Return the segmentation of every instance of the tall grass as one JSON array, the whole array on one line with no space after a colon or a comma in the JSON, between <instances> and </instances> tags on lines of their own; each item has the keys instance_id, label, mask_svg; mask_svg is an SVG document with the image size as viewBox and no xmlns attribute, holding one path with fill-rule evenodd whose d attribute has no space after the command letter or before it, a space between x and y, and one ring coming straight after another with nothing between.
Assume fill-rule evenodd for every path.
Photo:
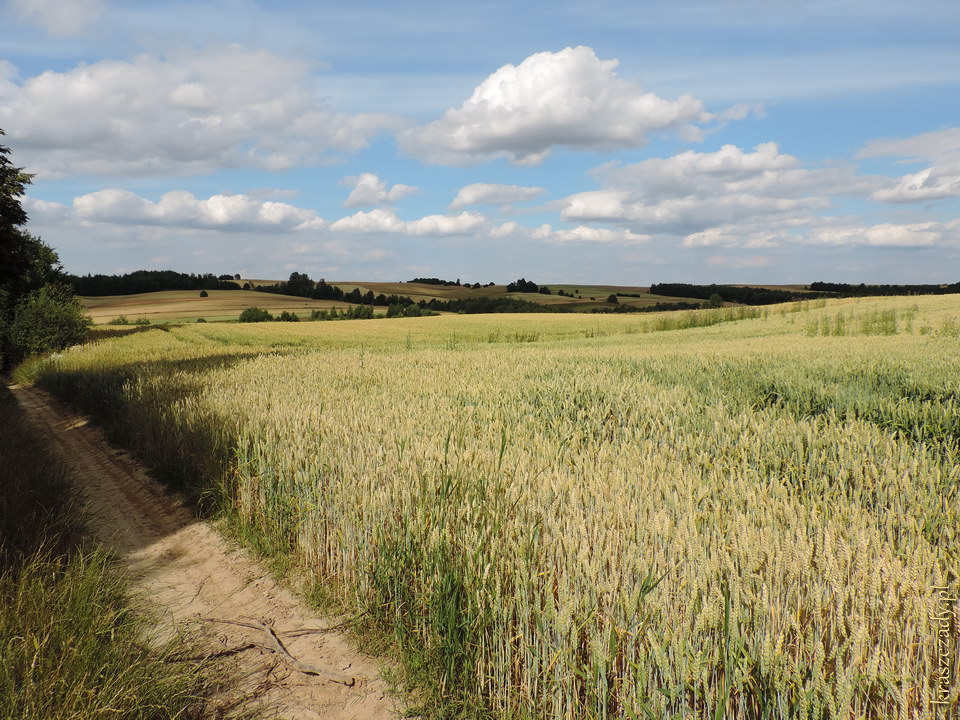
<instances>
[{"instance_id":1,"label":"tall grass","mask_svg":"<svg viewBox=\"0 0 960 720\"><path fill-rule=\"evenodd\" d=\"M263 330L210 325L118 338L74 352L35 370L43 384L100 412L133 449L221 507L272 551L294 556L302 570L347 605L366 610L433 674L434 712L464 713L479 706L502 717L586 718L924 718L939 711L930 704L936 665L935 586L954 584L960 557L960 444L956 408L960 384L960 345L949 333L921 333L919 327L948 327L960 310L954 297L918 299L911 323L896 321L895 333L878 332L901 299L809 303L758 310L736 308L649 317L412 318L397 332L379 320ZM864 332L809 336L806 328L840 312L868 318ZM941 718L957 711L956 680Z\"/></svg>"},{"instance_id":2,"label":"tall grass","mask_svg":"<svg viewBox=\"0 0 960 720\"><path fill-rule=\"evenodd\" d=\"M212 669L193 663L170 663L174 646L150 642L154 627L149 616L133 611L125 580L106 553L87 539L66 471L29 427L8 391L2 388L0 398L0 624L0 718L15 720L88 720L114 718L141 720L201 718L211 685L206 673Z\"/></svg>"}]
</instances>

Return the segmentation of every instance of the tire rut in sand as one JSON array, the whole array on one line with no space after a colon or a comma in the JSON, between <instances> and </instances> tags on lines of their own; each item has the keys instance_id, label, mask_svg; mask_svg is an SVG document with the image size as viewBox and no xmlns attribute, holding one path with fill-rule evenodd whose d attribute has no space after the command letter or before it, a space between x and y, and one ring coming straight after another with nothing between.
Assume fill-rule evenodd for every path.
<instances>
[{"instance_id":1,"label":"tire rut in sand","mask_svg":"<svg viewBox=\"0 0 960 720\"><path fill-rule=\"evenodd\" d=\"M229 548L223 539L210 527L169 496L132 458L110 446L100 430L38 389L14 385L10 387L29 419L48 439L74 475L88 507L93 529L104 542L115 549L133 573L135 589L149 597L171 622L170 626L192 621L210 638L211 652L249 645L271 647L255 620L265 620L274 627L289 653L302 663L353 677L356 682L350 686L293 670L271 651L255 648L236 654L241 682L232 701L254 704L263 717L282 717L291 720L382 720L398 717L398 709L379 673L378 661L353 649L345 637L333 629L336 621L316 615L287 589L280 586L244 551Z\"/></svg>"}]
</instances>

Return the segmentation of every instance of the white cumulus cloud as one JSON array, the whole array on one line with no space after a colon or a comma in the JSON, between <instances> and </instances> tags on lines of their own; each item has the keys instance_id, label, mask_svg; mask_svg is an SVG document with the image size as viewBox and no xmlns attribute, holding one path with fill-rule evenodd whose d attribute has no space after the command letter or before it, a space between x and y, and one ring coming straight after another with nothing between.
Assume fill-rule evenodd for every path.
<instances>
[{"instance_id":1,"label":"white cumulus cloud","mask_svg":"<svg viewBox=\"0 0 960 720\"><path fill-rule=\"evenodd\" d=\"M926 222L909 224L883 223L870 226L836 227L823 227L814 229L805 239L808 244L829 245L860 245L880 247L926 247L939 245L948 242L955 243L958 239L956 233L950 233L946 227L936 222Z\"/></svg>"},{"instance_id":2,"label":"white cumulus cloud","mask_svg":"<svg viewBox=\"0 0 960 720\"><path fill-rule=\"evenodd\" d=\"M935 200L960 196L960 175L943 172L943 168L929 167L917 173L904 175L895 183L880 189L871 194L870 199L880 202L897 203Z\"/></svg>"},{"instance_id":3,"label":"white cumulus cloud","mask_svg":"<svg viewBox=\"0 0 960 720\"><path fill-rule=\"evenodd\" d=\"M604 189L579 193L565 198L561 218L570 221L618 222L641 232L696 233L721 225L740 223L756 217L784 217L830 206L830 195L839 193L865 196L882 185L884 178L857 175L852 165L820 168L804 168L794 156L781 153L776 143L767 142L747 151L730 144L710 153L685 152L666 158L653 158L625 166L610 162L591 172Z\"/></svg>"},{"instance_id":4,"label":"white cumulus cloud","mask_svg":"<svg viewBox=\"0 0 960 720\"><path fill-rule=\"evenodd\" d=\"M645 145L650 133L670 129L682 130L713 119L700 101L687 95L670 101L645 91L635 83L621 79L615 72L619 60L600 60L591 48L581 46L554 52L542 52L530 56L518 65L507 64L485 79L460 107L448 109L437 121L400 132L398 138L401 148L408 153L434 163L463 165L505 156L519 164L539 164L555 145L579 149L608 150Z\"/></svg>"},{"instance_id":5,"label":"white cumulus cloud","mask_svg":"<svg viewBox=\"0 0 960 720\"><path fill-rule=\"evenodd\" d=\"M401 220L390 210L378 208L368 211L359 211L352 215L339 219L330 226L331 231L340 231L371 234L382 233L417 235L459 235L472 233L486 222L485 216L472 212L463 212L457 215L443 215L437 214L425 216L416 220L406 221Z\"/></svg>"},{"instance_id":6,"label":"white cumulus cloud","mask_svg":"<svg viewBox=\"0 0 960 720\"><path fill-rule=\"evenodd\" d=\"M482 183L474 183L461 188L455 198L450 205L451 209L474 205L503 205L528 201L546 194L547 190L540 187L536 187Z\"/></svg>"},{"instance_id":7,"label":"white cumulus cloud","mask_svg":"<svg viewBox=\"0 0 960 720\"><path fill-rule=\"evenodd\" d=\"M118 189L105 189L75 198L73 202L73 218L82 222L127 225L143 225L203 229L236 230L262 229L285 230L306 230L323 228L326 223L312 210L296 207L282 202L262 201L243 195L214 195L206 199L199 199L189 192L178 190L167 192L155 203L129 191Z\"/></svg>"},{"instance_id":8,"label":"white cumulus cloud","mask_svg":"<svg viewBox=\"0 0 960 720\"><path fill-rule=\"evenodd\" d=\"M899 157L904 162L932 162L931 166L917 172L904 175L872 194L871 199L880 202L890 203L923 202L960 196L960 126L898 139L882 139L871 141L858 155L867 158L890 156Z\"/></svg>"},{"instance_id":9,"label":"white cumulus cloud","mask_svg":"<svg viewBox=\"0 0 960 720\"><path fill-rule=\"evenodd\" d=\"M894 203L923 202L960 196L960 126L921 134L905 138L888 138L871 141L860 152L858 156L868 158L891 156L901 158L902 162L929 162L934 164L918 172L904 175L874 192L870 197L877 202Z\"/></svg>"},{"instance_id":10,"label":"white cumulus cloud","mask_svg":"<svg viewBox=\"0 0 960 720\"><path fill-rule=\"evenodd\" d=\"M534 230L530 236L534 239L554 243L587 243L632 244L645 242L651 239L649 235L636 234L628 230L600 228L581 225L570 229L554 229L548 224L544 224Z\"/></svg>"},{"instance_id":11,"label":"white cumulus cloud","mask_svg":"<svg viewBox=\"0 0 960 720\"><path fill-rule=\"evenodd\" d=\"M35 172L49 176L77 174L127 174L150 175L198 173L233 167L253 167L278 171L299 165L331 163L331 154L357 152L377 133L397 126L394 118L373 114L348 115L328 107L312 89L305 64L261 50L252 50L236 45L220 45L201 50L182 51L163 57L144 55L132 60L102 60L91 64L81 63L64 72L47 71L19 82L10 64L0 67L0 123L18 149L18 158Z\"/></svg>"},{"instance_id":12,"label":"white cumulus cloud","mask_svg":"<svg viewBox=\"0 0 960 720\"><path fill-rule=\"evenodd\" d=\"M744 248L768 248L789 246L819 246L917 248L960 245L960 222L883 223L867 224L851 219L819 218L792 218L779 222L745 223L720 226L685 236L683 245L690 248L713 247Z\"/></svg>"},{"instance_id":13,"label":"white cumulus cloud","mask_svg":"<svg viewBox=\"0 0 960 720\"><path fill-rule=\"evenodd\" d=\"M358 176L349 176L342 179L341 184L352 189L344 204L345 207L369 206L395 202L419 190L417 187L401 184L396 184L387 190L386 183L373 173L363 173Z\"/></svg>"}]
</instances>

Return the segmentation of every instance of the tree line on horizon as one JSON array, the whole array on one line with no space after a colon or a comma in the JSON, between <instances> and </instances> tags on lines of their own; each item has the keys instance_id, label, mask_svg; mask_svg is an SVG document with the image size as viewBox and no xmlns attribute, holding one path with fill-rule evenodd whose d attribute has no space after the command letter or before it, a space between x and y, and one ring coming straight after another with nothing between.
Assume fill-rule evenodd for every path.
<instances>
[{"instance_id":1,"label":"tree line on horizon","mask_svg":"<svg viewBox=\"0 0 960 720\"><path fill-rule=\"evenodd\" d=\"M60 273L60 282L73 288L75 295L88 296L122 295L175 290L251 290L323 300L333 300L365 305L406 307L415 303L408 295L376 293L371 290L363 293L357 288L347 291L322 279L312 280L307 273L292 272L286 281L252 287L249 283L242 283L239 274L183 273L171 270L139 270L121 275L91 274L82 276ZM715 296L726 302L748 305L762 305L812 299L875 296L943 294L960 293L960 283L946 284L853 284L816 281L799 290L732 285L677 283L657 283L650 286L650 293L667 297L695 298L709 301ZM462 303L466 298L433 301L432 308L456 312L526 312L522 304L503 302L509 298L471 298L472 302ZM505 285L508 293L555 294L549 287L523 278ZM407 282L428 285L480 289L493 286L492 282L485 285L433 278L419 277ZM663 309L690 309L691 303L659 303ZM561 311L556 308L539 305L540 312ZM616 293L616 297L638 296L634 293ZM575 296L559 289L556 294L571 297ZM422 308L430 304L426 301L418 301ZM435 307L443 303L450 307ZM492 309L475 310L480 307Z\"/></svg>"}]
</instances>

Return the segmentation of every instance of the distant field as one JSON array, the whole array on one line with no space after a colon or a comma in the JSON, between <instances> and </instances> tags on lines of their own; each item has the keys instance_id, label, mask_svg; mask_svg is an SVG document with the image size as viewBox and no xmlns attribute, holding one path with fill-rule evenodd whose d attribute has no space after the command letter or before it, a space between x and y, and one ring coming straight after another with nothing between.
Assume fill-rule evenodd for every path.
<instances>
[{"instance_id":1,"label":"distant field","mask_svg":"<svg viewBox=\"0 0 960 720\"><path fill-rule=\"evenodd\" d=\"M621 293L638 294L642 297L619 297L619 304L645 306L663 302L687 302L702 303L701 299L654 295L649 293L649 287L632 286L557 284L547 284L551 291L551 295L535 293L508 293L505 285L497 285L475 289L464 286L443 286L405 282L329 281L347 293L356 288L363 293L370 291L376 294L408 296L415 301L446 300L476 297L512 297L551 306L560 305L575 311L588 312L594 308L608 306L606 300L610 294ZM279 281L259 280L241 280L254 286L272 284ZM561 289L574 296L579 289L579 297L566 297L555 294Z\"/></svg>"},{"instance_id":2,"label":"distant field","mask_svg":"<svg viewBox=\"0 0 960 720\"><path fill-rule=\"evenodd\" d=\"M202 318L208 321L234 321L247 306L261 307L276 315L283 311L295 312L303 318L315 309L348 308L351 304L343 301L317 300L245 290L210 290L206 298L200 297L199 291L165 291L128 295L79 298L96 324L106 324L123 315L131 322L144 317L152 323L189 322ZM361 293L408 296L415 301L446 300L475 297L512 297L551 306L562 306L576 312L588 312L592 309L608 306L606 299L612 292L640 293L642 297L621 297L618 302L623 305L649 306L661 302L703 302L697 299L671 297L649 294L646 288L622 286L589 286L563 285L549 286L554 294L524 293L508 293L503 285L474 289L461 286L438 286L410 283L366 282L330 282L347 292L359 287ZM569 298L555 294L560 289L572 293L578 288L581 293L580 297ZM267 280L242 280L255 285L274 284ZM374 312L381 315L387 311L384 307L375 307Z\"/></svg>"},{"instance_id":3,"label":"distant field","mask_svg":"<svg viewBox=\"0 0 960 720\"><path fill-rule=\"evenodd\" d=\"M80 297L81 301L97 325L107 323L123 315L131 322L141 318L149 319L151 323L194 321L200 317L208 321L235 320L246 307L255 306L263 308L274 314L284 311L295 312L302 317L308 316L313 309L348 308L350 304L342 301L310 300L304 298L251 291L235 290L209 290L206 298L200 296L198 291L165 291L132 295L96 297ZM375 312L384 313L386 308L375 308Z\"/></svg>"}]
</instances>

